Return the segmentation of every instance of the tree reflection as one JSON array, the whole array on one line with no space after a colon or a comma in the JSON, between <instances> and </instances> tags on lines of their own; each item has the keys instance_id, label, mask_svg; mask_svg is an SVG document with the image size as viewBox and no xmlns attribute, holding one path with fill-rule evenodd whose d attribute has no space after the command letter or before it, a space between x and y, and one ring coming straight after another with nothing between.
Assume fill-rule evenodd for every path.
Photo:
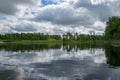
<instances>
[{"instance_id":1,"label":"tree reflection","mask_svg":"<svg viewBox=\"0 0 120 80\"><path fill-rule=\"evenodd\" d=\"M68 52L75 51L77 52L79 50L89 49L98 48L102 48L104 49L105 47L105 54L107 59L107 63L111 66L120 66L120 46L112 46L108 45L108 46L103 45L89 44L71 44L65 43L61 44L57 43L59 44L53 43L55 44L51 43L53 44L0 44L0 50L10 51L14 51L19 52L19 51L24 52L29 51L27 52L32 51L40 51L52 49L61 49Z\"/></svg>"},{"instance_id":2,"label":"tree reflection","mask_svg":"<svg viewBox=\"0 0 120 80\"><path fill-rule=\"evenodd\" d=\"M18 52L19 51L23 52L28 51L41 51L51 49L60 49L61 48L61 44L1 44L0 46L0 50L10 51L14 51Z\"/></svg>"},{"instance_id":3,"label":"tree reflection","mask_svg":"<svg viewBox=\"0 0 120 80\"><path fill-rule=\"evenodd\" d=\"M65 43L61 44L57 43L59 44L54 43L50 44L52 43L47 44L49 43L44 43L46 44L0 44L0 50L10 51L14 51L18 52L19 51L23 52L28 51L41 51L51 49L61 49L69 52L73 50L77 52L79 50L87 49L94 48L102 48L103 46L103 45L89 44L71 44Z\"/></svg>"},{"instance_id":4,"label":"tree reflection","mask_svg":"<svg viewBox=\"0 0 120 80\"><path fill-rule=\"evenodd\" d=\"M120 46L107 46L105 49L106 56L107 60L107 63L111 66L120 66Z\"/></svg>"}]
</instances>

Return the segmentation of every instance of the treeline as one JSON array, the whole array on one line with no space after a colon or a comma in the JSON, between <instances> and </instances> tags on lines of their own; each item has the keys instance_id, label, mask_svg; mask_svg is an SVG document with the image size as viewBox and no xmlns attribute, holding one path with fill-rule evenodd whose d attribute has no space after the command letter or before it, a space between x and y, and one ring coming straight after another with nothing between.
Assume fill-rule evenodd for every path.
<instances>
[{"instance_id":1,"label":"treeline","mask_svg":"<svg viewBox=\"0 0 120 80\"><path fill-rule=\"evenodd\" d=\"M60 40L61 38L61 36L59 35L51 35L40 33L12 33L10 34L3 34L5 35L1 34L0 37L0 39L3 40L47 40L51 39Z\"/></svg>"},{"instance_id":2,"label":"treeline","mask_svg":"<svg viewBox=\"0 0 120 80\"><path fill-rule=\"evenodd\" d=\"M68 32L69 33L63 34L63 40L82 40L80 41L89 40L103 40L104 38L104 36L100 35L95 35L83 34L79 34L77 33L73 35L72 34Z\"/></svg>"},{"instance_id":3,"label":"treeline","mask_svg":"<svg viewBox=\"0 0 120 80\"><path fill-rule=\"evenodd\" d=\"M103 38L103 36L101 35L91 35L77 34L78 33L74 34L70 33L68 31L68 33L61 35L52 35L40 33L16 33L12 34L14 33L10 34L3 34L5 35L1 34L0 37L0 39L3 40L65 40L63 41L72 40L102 40Z\"/></svg>"}]
</instances>

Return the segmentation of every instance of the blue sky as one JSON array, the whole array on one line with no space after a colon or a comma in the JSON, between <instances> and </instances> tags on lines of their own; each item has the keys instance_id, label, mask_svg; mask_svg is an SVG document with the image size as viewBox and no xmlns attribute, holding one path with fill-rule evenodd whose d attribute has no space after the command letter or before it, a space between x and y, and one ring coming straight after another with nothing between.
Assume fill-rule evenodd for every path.
<instances>
[{"instance_id":1,"label":"blue sky","mask_svg":"<svg viewBox=\"0 0 120 80\"><path fill-rule=\"evenodd\" d=\"M56 4L56 2L54 2L51 0L41 0L41 3L45 6L49 5Z\"/></svg>"},{"instance_id":2,"label":"blue sky","mask_svg":"<svg viewBox=\"0 0 120 80\"><path fill-rule=\"evenodd\" d=\"M120 0L8 0L0 0L0 33L10 33L33 32L37 32L53 34L62 34L68 32L84 34L88 34L92 33L99 34L103 34L106 26L106 24L105 24L108 19L108 17L115 16L120 16Z\"/></svg>"}]
</instances>

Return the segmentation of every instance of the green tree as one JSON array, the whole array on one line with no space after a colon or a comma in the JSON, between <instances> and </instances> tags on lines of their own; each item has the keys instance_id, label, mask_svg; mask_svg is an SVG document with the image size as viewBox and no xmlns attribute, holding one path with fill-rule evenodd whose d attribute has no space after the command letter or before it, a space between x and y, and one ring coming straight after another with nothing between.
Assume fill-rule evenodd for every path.
<instances>
[{"instance_id":1,"label":"green tree","mask_svg":"<svg viewBox=\"0 0 120 80\"><path fill-rule=\"evenodd\" d=\"M105 35L106 37L112 39L110 38L115 39L120 39L120 17L114 16L110 18L108 19L110 20L108 20L105 32Z\"/></svg>"}]
</instances>

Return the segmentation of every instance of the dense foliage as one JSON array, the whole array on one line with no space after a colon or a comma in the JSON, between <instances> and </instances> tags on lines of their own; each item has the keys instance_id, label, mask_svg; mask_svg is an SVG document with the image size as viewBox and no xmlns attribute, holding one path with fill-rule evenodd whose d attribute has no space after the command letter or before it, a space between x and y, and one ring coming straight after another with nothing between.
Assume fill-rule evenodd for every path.
<instances>
[{"instance_id":1,"label":"dense foliage","mask_svg":"<svg viewBox=\"0 0 120 80\"><path fill-rule=\"evenodd\" d=\"M107 23L107 26L105 32L105 36L110 39L120 39L120 17L117 17L116 16L109 18L109 19Z\"/></svg>"},{"instance_id":2,"label":"dense foliage","mask_svg":"<svg viewBox=\"0 0 120 80\"><path fill-rule=\"evenodd\" d=\"M82 40L80 41L89 40L99 40L103 39L103 36L99 35L89 35L79 34L79 36L76 32L76 34L69 33L68 31L68 33L61 35L52 35L40 33L21 33L7 34L3 34L5 35L1 34L0 37L0 39L3 40L11 41L18 40L61 40L65 41L72 40Z\"/></svg>"},{"instance_id":3,"label":"dense foliage","mask_svg":"<svg viewBox=\"0 0 120 80\"><path fill-rule=\"evenodd\" d=\"M60 35L51 35L40 33L15 33L13 34L3 34L5 35L1 34L0 37L0 39L3 40L45 40L54 39L58 40L62 38L61 37Z\"/></svg>"}]
</instances>

